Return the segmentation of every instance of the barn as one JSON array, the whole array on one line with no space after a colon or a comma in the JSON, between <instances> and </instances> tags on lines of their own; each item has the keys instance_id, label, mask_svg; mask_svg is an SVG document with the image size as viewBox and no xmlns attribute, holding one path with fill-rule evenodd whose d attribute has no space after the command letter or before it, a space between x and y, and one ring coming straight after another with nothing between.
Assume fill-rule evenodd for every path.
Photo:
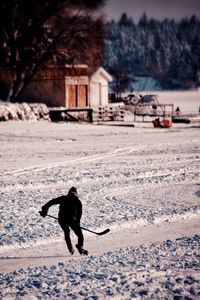
<instances>
[{"instance_id":1,"label":"barn","mask_svg":"<svg viewBox=\"0 0 200 300\"><path fill-rule=\"evenodd\" d=\"M108 105L108 84L113 80L109 74L104 68L100 67L96 69L89 69L87 65L82 64L76 65L67 65L63 67L50 67L44 70L38 71L25 90L20 101L27 102L35 102L44 103L49 107L79 108L84 108L89 107L94 108ZM9 80L11 80L11 76L7 76L6 71L1 69L0 80L1 86L5 86L3 93L0 97L2 100L8 92L8 89L10 85ZM10 70L8 74L12 74ZM7 92L4 90L7 89Z\"/></svg>"}]
</instances>

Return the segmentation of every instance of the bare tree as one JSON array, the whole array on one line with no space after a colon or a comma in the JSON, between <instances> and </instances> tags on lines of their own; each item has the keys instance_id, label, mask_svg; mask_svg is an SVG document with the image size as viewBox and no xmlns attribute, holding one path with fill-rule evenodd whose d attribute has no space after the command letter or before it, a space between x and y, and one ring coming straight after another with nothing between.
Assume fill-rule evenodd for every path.
<instances>
[{"instance_id":1,"label":"bare tree","mask_svg":"<svg viewBox=\"0 0 200 300\"><path fill-rule=\"evenodd\" d=\"M102 37L103 31L103 23L97 10L104 4L105 0L10 0L1 0L0 5L0 67L4 70L12 70L13 77L7 98L8 101L19 101L22 93L37 71L50 64L82 62L87 57L91 59L91 53L94 53L94 58L97 60L101 58L101 50L102 44L99 42Z\"/></svg>"},{"instance_id":2,"label":"bare tree","mask_svg":"<svg viewBox=\"0 0 200 300\"><path fill-rule=\"evenodd\" d=\"M116 94L116 98L119 99L122 97L122 93L124 92L130 87L131 83L135 81L135 80L131 78L123 68L118 65L109 69L110 72L114 79L113 83L112 84L112 89L115 94Z\"/></svg>"}]
</instances>

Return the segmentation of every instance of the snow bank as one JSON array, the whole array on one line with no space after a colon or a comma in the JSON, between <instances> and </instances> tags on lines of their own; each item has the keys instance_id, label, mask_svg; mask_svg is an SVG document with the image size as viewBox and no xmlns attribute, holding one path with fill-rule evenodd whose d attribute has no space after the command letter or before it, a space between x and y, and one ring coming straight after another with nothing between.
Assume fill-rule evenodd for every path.
<instances>
[{"instance_id":1,"label":"snow bank","mask_svg":"<svg viewBox=\"0 0 200 300\"><path fill-rule=\"evenodd\" d=\"M23 121L28 120L34 121L41 120L41 119L49 121L50 120L49 115L49 111L46 105L41 103L13 103L4 102L0 101L0 121L4 121L13 120L17 121L19 120Z\"/></svg>"}]
</instances>

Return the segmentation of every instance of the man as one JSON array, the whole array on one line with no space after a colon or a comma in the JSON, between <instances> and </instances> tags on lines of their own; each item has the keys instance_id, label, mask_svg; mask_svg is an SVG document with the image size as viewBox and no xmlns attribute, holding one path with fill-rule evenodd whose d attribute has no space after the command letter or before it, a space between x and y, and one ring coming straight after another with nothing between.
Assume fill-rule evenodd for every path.
<instances>
[{"instance_id":1,"label":"man","mask_svg":"<svg viewBox=\"0 0 200 300\"><path fill-rule=\"evenodd\" d=\"M55 205L60 204L59 209L58 220L59 224L64 232L65 240L70 253L73 255L74 254L74 250L71 242L70 233L70 227L78 237L78 243L76 247L81 255L88 255L88 251L84 249L83 248L84 237L80 226L80 221L82 214L82 204L78 197L77 191L75 187L71 187L67 195L58 197L58 198L53 199L48 202L43 206L42 205L42 210L39 214L43 217L46 217L48 210L52 205Z\"/></svg>"}]
</instances>

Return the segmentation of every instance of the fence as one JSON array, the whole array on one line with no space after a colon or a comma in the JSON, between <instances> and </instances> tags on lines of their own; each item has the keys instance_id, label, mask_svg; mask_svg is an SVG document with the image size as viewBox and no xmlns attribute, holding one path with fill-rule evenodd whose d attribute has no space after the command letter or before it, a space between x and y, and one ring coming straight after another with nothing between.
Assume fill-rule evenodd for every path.
<instances>
[{"instance_id":1,"label":"fence","mask_svg":"<svg viewBox=\"0 0 200 300\"><path fill-rule=\"evenodd\" d=\"M124 121L124 106L113 106L109 105L111 106L102 107L98 107L98 109L94 110L93 113L93 122L98 122L115 121Z\"/></svg>"}]
</instances>

